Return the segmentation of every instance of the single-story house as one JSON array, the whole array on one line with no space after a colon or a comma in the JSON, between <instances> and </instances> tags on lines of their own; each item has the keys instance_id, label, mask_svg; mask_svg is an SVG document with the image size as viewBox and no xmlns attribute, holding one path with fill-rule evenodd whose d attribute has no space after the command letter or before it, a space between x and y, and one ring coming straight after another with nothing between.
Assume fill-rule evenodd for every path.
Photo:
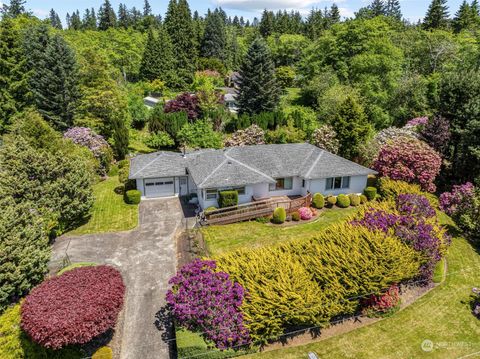
<instances>
[{"instance_id":1,"label":"single-story house","mask_svg":"<svg viewBox=\"0 0 480 359\"><path fill-rule=\"evenodd\" d=\"M224 93L224 101L225 105L230 112L233 113L237 113L239 109L237 101L238 91L238 90L234 88L225 87L221 88L218 89Z\"/></svg>"},{"instance_id":2,"label":"single-story house","mask_svg":"<svg viewBox=\"0 0 480 359\"><path fill-rule=\"evenodd\" d=\"M217 201L219 192L232 189L237 190L239 195L239 203L249 203L254 198L267 198L275 196L305 195L309 192L327 195L337 195L341 193L362 193L367 184L368 175L377 173L372 170L333 154L307 143L297 144L277 144L234 147L217 150L200 150L184 154L173 152L159 152L137 156L131 159L129 178L136 181L137 188L144 198L197 194L199 203L203 209L218 205Z\"/></svg>"}]
</instances>

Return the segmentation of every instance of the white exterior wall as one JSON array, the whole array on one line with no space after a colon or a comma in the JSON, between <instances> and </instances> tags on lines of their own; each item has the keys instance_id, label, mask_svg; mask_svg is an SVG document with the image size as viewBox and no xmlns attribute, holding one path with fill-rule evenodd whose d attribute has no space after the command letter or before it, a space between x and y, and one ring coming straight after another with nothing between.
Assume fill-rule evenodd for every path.
<instances>
[{"instance_id":1,"label":"white exterior wall","mask_svg":"<svg viewBox=\"0 0 480 359\"><path fill-rule=\"evenodd\" d=\"M279 190L269 191L268 186L267 184L268 195L269 197L278 196L302 195L302 178L298 177L293 177L292 184L292 189L290 190Z\"/></svg>"},{"instance_id":2,"label":"white exterior wall","mask_svg":"<svg viewBox=\"0 0 480 359\"><path fill-rule=\"evenodd\" d=\"M144 184L144 180L142 179L136 179L136 189L140 191L141 192L141 196L143 197L145 196L144 189L145 191Z\"/></svg>"},{"instance_id":3,"label":"white exterior wall","mask_svg":"<svg viewBox=\"0 0 480 359\"><path fill-rule=\"evenodd\" d=\"M350 179L350 184L349 188L330 190L327 191L325 188L326 184L326 179L315 179L308 181L306 186L309 191L313 194L317 193L321 193L324 195L332 195L347 194L354 193L359 194L363 193L367 183L368 176L351 176Z\"/></svg>"}]
</instances>

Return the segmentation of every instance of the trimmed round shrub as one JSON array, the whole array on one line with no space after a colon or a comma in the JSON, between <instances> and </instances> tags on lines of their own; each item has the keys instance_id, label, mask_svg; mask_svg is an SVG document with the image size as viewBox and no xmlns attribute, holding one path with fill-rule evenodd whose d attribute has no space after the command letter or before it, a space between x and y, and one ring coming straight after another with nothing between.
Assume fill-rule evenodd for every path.
<instances>
[{"instance_id":1,"label":"trimmed round shrub","mask_svg":"<svg viewBox=\"0 0 480 359\"><path fill-rule=\"evenodd\" d=\"M351 194L348 196L350 200L350 205L356 207L360 205L361 201L360 196L356 194Z\"/></svg>"},{"instance_id":2,"label":"trimmed round shrub","mask_svg":"<svg viewBox=\"0 0 480 359\"><path fill-rule=\"evenodd\" d=\"M228 191L223 191L219 192L218 204L220 208L224 208L228 207L237 206L238 204L238 191L234 190L230 190Z\"/></svg>"},{"instance_id":3,"label":"trimmed round shrub","mask_svg":"<svg viewBox=\"0 0 480 359\"><path fill-rule=\"evenodd\" d=\"M296 212L292 213L292 221L298 222L299 220L300 222L300 216L299 212Z\"/></svg>"},{"instance_id":4,"label":"trimmed round shrub","mask_svg":"<svg viewBox=\"0 0 480 359\"><path fill-rule=\"evenodd\" d=\"M124 199L127 204L139 204L141 200L141 192L137 190L130 190L125 192Z\"/></svg>"},{"instance_id":5,"label":"trimmed round shrub","mask_svg":"<svg viewBox=\"0 0 480 359\"><path fill-rule=\"evenodd\" d=\"M366 195L362 194L361 196L360 194L360 203L362 204L366 204L364 203L368 202L368 197L367 199Z\"/></svg>"},{"instance_id":6,"label":"trimmed round shrub","mask_svg":"<svg viewBox=\"0 0 480 359\"><path fill-rule=\"evenodd\" d=\"M30 337L33 341L44 347L56 350L69 345L84 344L115 326L115 322L123 304L125 292L125 287L120 272L112 267L103 265L99 266L78 268L47 280L37 287L33 289L22 304L21 311L21 327Z\"/></svg>"},{"instance_id":7,"label":"trimmed round shrub","mask_svg":"<svg viewBox=\"0 0 480 359\"><path fill-rule=\"evenodd\" d=\"M328 207L331 208L337 203L337 197L333 196L328 196L326 200L327 204Z\"/></svg>"},{"instance_id":8,"label":"trimmed round shrub","mask_svg":"<svg viewBox=\"0 0 480 359\"><path fill-rule=\"evenodd\" d=\"M371 201L375 199L377 195L377 189L374 187L366 187L364 190L364 194L369 201Z\"/></svg>"},{"instance_id":9,"label":"trimmed round shrub","mask_svg":"<svg viewBox=\"0 0 480 359\"><path fill-rule=\"evenodd\" d=\"M313 207L318 209L322 209L325 205L325 201L324 197L321 193L317 193L313 196L312 203Z\"/></svg>"},{"instance_id":10,"label":"trimmed round shrub","mask_svg":"<svg viewBox=\"0 0 480 359\"><path fill-rule=\"evenodd\" d=\"M276 224L281 224L285 222L286 218L286 213L285 208L281 207L279 207L274 210L274 211L272 219L272 222Z\"/></svg>"},{"instance_id":11,"label":"trimmed round shrub","mask_svg":"<svg viewBox=\"0 0 480 359\"><path fill-rule=\"evenodd\" d=\"M337 196L337 203L336 203L338 207L342 208L346 208L350 206L350 198L347 196L343 194L341 194Z\"/></svg>"},{"instance_id":12,"label":"trimmed round shrub","mask_svg":"<svg viewBox=\"0 0 480 359\"><path fill-rule=\"evenodd\" d=\"M106 346L100 348L93 354L92 359L112 359L113 357L113 353L111 348Z\"/></svg>"}]
</instances>

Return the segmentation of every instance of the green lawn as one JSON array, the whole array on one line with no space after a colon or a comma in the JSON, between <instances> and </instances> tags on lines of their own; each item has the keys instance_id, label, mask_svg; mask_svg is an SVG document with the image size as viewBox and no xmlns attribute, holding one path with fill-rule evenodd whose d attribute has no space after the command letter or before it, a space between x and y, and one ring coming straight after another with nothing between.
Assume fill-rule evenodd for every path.
<instances>
[{"instance_id":1,"label":"green lawn","mask_svg":"<svg viewBox=\"0 0 480 359\"><path fill-rule=\"evenodd\" d=\"M480 321L472 315L469 302L472 287L480 285L480 257L476 250L464 238L454 238L447 257L448 269L445 282L404 310L387 319L342 335L307 345L260 353L248 357L294 359L307 357L308 352L316 352L319 358L440 358L458 358L474 353L480 352ZM430 353L422 350L422 344L426 340L433 341L434 347ZM480 356L476 354L471 358Z\"/></svg>"},{"instance_id":2,"label":"green lawn","mask_svg":"<svg viewBox=\"0 0 480 359\"><path fill-rule=\"evenodd\" d=\"M115 193L114 189L121 184L116 176L110 177L106 180L98 183L94 186L94 190L95 202L92 211L92 215L87 223L68 233L68 235L78 235L98 233L124 231L132 229L136 227L138 223L138 205L129 205L124 202L123 196Z\"/></svg>"},{"instance_id":3,"label":"green lawn","mask_svg":"<svg viewBox=\"0 0 480 359\"><path fill-rule=\"evenodd\" d=\"M349 217L359 209L353 207L345 209L336 208L323 211L318 219L314 222L287 227L277 227L253 221L221 226L210 226L202 228L202 230L209 254L213 256L229 251L245 247L257 247L274 244L281 242L290 240L310 238L333 223L337 223Z\"/></svg>"},{"instance_id":4,"label":"green lawn","mask_svg":"<svg viewBox=\"0 0 480 359\"><path fill-rule=\"evenodd\" d=\"M145 138L147 138L149 134L147 130L145 129L141 131L134 129L130 129L129 132L130 137L129 140L129 150L134 153L138 153L143 154L148 153L155 152L156 150L149 147L143 142Z\"/></svg>"}]
</instances>

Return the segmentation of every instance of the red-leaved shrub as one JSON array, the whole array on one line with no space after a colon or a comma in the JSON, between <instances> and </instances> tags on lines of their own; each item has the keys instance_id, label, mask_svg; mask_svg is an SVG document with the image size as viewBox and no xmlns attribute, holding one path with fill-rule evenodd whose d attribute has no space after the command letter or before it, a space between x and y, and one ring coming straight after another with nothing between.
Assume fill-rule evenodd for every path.
<instances>
[{"instance_id":1,"label":"red-leaved shrub","mask_svg":"<svg viewBox=\"0 0 480 359\"><path fill-rule=\"evenodd\" d=\"M122 308L125 291L125 287L121 275L118 270L108 266L96 266L94 267L83 267L71 270L61 275L47 280L32 290L23 303L21 309L21 327L31 338L35 342L47 348L58 349L71 344L85 344L95 337L114 327L118 314Z\"/></svg>"}]
</instances>

